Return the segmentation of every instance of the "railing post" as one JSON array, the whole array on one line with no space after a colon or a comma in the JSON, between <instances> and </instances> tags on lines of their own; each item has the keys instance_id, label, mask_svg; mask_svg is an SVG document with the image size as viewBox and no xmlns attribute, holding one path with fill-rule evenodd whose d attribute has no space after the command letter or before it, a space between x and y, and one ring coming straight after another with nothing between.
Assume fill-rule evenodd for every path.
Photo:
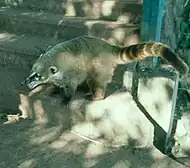
<instances>
[{"instance_id":1,"label":"railing post","mask_svg":"<svg viewBox=\"0 0 190 168\"><path fill-rule=\"evenodd\" d=\"M160 41L160 35L161 31L163 14L165 2L167 0L144 0L143 3L142 17L141 26L141 41ZM158 64L158 58L156 57L152 58L150 58L144 61L142 61L141 65L149 68L153 68L157 66Z\"/></svg>"}]
</instances>

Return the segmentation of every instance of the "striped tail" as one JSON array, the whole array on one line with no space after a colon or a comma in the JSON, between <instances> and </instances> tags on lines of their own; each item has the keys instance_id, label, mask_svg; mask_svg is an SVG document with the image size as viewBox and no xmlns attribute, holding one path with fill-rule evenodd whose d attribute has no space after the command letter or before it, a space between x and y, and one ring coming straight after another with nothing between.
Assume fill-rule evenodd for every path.
<instances>
[{"instance_id":1,"label":"striped tail","mask_svg":"<svg viewBox=\"0 0 190 168\"><path fill-rule=\"evenodd\" d=\"M161 57L167 61L169 63L177 70L182 74L184 75L188 74L189 69L186 63L178 56L174 53L174 51L166 45L161 43L155 42L143 42L143 43L132 45L126 47L122 47L120 48L120 52L118 55L118 64L124 64L128 63L132 61L143 59L146 57L157 56Z\"/></svg>"}]
</instances>

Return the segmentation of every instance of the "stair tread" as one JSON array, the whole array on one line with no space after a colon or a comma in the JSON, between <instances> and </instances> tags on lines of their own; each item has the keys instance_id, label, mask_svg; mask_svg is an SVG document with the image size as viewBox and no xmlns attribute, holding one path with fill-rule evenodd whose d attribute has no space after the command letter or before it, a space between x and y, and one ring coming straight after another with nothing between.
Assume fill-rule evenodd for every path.
<instances>
[{"instance_id":1,"label":"stair tread","mask_svg":"<svg viewBox=\"0 0 190 168\"><path fill-rule=\"evenodd\" d=\"M0 31L0 50L6 50L14 52L24 53L30 55L37 55L41 52L40 51L39 49L45 49L49 46L54 45L59 42L58 41L52 38L38 36L30 35L26 35L24 34L20 35L9 33L2 31ZM37 46L38 48L36 48Z\"/></svg>"}]
</instances>

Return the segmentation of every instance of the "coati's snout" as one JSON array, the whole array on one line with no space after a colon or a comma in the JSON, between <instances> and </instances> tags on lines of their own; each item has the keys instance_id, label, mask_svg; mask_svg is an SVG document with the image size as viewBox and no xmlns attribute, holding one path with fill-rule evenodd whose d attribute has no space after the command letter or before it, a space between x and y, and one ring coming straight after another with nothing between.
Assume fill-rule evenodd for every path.
<instances>
[{"instance_id":1,"label":"coati's snout","mask_svg":"<svg viewBox=\"0 0 190 168\"><path fill-rule=\"evenodd\" d=\"M32 68L32 70L29 76L25 78L23 82L21 82L22 85L26 85L29 89L33 89L40 85L48 83L52 83L52 76L57 73L57 68L54 66L52 66L46 70L44 69L36 68Z\"/></svg>"},{"instance_id":2,"label":"coati's snout","mask_svg":"<svg viewBox=\"0 0 190 168\"><path fill-rule=\"evenodd\" d=\"M39 73L33 72L29 75L29 76L24 79L24 81L20 84L24 85L28 85L26 86L30 89L33 89L42 84L44 84L44 82L41 75Z\"/></svg>"}]
</instances>

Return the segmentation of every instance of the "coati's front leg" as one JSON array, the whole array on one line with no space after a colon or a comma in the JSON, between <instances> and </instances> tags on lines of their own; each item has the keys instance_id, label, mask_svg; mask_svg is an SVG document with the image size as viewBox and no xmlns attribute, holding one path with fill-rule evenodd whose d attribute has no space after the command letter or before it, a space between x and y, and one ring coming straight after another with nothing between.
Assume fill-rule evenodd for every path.
<instances>
[{"instance_id":1,"label":"coati's front leg","mask_svg":"<svg viewBox=\"0 0 190 168\"><path fill-rule=\"evenodd\" d=\"M70 80L65 83L63 87L65 95L64 98L68 101L70 101L75 95L78 85L78 80L75 78L71 78Z\"/></svg>"}]
</instances>

